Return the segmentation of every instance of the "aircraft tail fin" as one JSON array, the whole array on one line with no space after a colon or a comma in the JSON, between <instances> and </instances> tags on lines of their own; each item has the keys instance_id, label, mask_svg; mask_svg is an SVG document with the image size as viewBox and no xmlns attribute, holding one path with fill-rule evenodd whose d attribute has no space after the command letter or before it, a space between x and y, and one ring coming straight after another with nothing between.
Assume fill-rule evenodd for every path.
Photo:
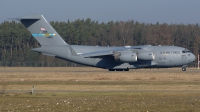
<instances>
[{"instance_id":1,"label":"aircraft tail fin","mask_svg":"<svg viewBox=\"0 0 200 112\"><path fill-rule=\"evenodd\" d=\"M14 18L17 20L21 22L31 33L34 38L39 42L41 46L54 45L67 45L67 44L62 38L54 29L47 21L43 16L44 15L29 15L31 16L26 16L19 18Z\"/></svg>"}]
</instances>

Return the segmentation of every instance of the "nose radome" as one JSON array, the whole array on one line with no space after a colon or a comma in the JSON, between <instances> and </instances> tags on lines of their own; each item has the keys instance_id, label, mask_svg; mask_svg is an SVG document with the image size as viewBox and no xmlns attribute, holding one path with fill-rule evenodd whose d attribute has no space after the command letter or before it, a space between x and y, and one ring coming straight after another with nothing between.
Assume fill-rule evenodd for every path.
<instances>
[{"instance_id":1,"label":"nose radome","mask_svg":"<svg viewBox=\"0 0 200 112\"><path fill-rule=\"evenodd\" d=\"M195 61L196 57L194 54L192 54L191 59L192 62Z\"/></svg>"}]
</instances>

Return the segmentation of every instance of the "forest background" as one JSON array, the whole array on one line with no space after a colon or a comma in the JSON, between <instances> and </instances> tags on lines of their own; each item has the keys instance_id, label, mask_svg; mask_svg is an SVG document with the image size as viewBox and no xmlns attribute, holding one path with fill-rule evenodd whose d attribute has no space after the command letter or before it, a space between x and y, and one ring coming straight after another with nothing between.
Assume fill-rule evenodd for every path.
<instances>
[{"instance_id":1,"label":"forest background","mask_svg":"<svg viewBox=\"0 0 200 112\"><path fill-rule=\"evenodd\" d=\"M126 21L125 22L121 21L111 21L107 23L99 23L88 18L89 19L85 19L65 22L52 21L50 23L61 36L68 44L77 45L82 45L105 46L124 46L131 45L129 46L146 45L162 45L178 46L183 47L188 49L196 55L200 52L199 48L200 46L200 26L197 24L168 24L164 23L160 24L157 22L156 24L146 23L140 23L136 21L132 20ZM20 22L10 21L5 21L0 24L0 66L11 67L29 66L33 67L37 67L44 66L42 67L61 66L83 66L78 64L77 64L63 60L57 59L53 57L45 56L36 52L30 50L33 48L40 47L39 43L35 40L24 26ZM195 62L189 66L198 66Z\"/></svg>"}]
</instances>

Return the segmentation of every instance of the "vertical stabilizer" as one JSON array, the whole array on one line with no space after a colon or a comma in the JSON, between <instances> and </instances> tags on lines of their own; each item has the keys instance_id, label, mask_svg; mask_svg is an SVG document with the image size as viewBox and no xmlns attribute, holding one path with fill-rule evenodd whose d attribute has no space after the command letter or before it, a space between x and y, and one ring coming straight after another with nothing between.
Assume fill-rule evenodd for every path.
<instances>
[{"instance_id":1,"label":"vertical stabilizer","mask_svg":"<svg viewBox=\"0 0 200 112\"><path fill-rule=\"evenodd\" d=\"M21 22L31 33L34 38L39 42L41 46L54 45L67 45L67 44L62 38L54 29L47 21L43 16L44 15L32 15L28 16L25 16L20 18L16 18L16 20L22 21Z\"/></svg>"}]
</instances>

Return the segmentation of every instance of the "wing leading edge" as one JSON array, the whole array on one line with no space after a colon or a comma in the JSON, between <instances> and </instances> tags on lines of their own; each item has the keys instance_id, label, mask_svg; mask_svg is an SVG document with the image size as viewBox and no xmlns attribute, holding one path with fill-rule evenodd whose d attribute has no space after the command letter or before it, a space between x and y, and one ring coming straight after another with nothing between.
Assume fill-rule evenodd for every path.
<instances>
[{"instance_id":1,"label":"wing leading edge","mask_svg":"<svg viewBox=\"0 0 200 112\"><path fill-rule=\"evenodd\" d=\"M108 56L112 56L113 55L113 51L97 51L99 52L94 52L81 54L79 55L82 56L85 58L95 58Z\"/></svg>"}]
</instances>

